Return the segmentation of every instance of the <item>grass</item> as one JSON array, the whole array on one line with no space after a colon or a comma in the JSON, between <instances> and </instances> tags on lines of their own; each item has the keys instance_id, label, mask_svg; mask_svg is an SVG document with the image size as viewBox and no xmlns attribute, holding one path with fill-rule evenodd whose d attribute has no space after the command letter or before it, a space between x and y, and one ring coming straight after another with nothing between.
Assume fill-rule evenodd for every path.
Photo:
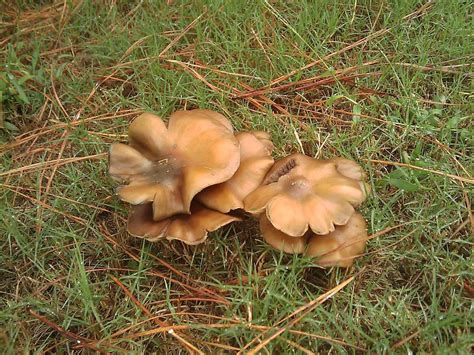
<instances>
[{"instance_id":1,"label":"grass","mask_svg":"<svg viewBox=\"0 0 474 355\"><path fill-rule=\"evenodd\" d=\"M0 234L0 347L3 353L94 351L184 353L188 343L206 353L247 351L265 341L260 353L364 353L468 353L473 350L473 220L471 206L473 180L472 73L472 4L468 1L360 1L224 2L78 1L55 2L27 0L1 4L0 23L1 165ZM152 244L128 237L124 227L128 207L113 194L115 185L107 175L106 151L111 142L124 141L128 123L143 109L165 116L182 107L206 107L225 113L239 130L254 129L270 131L276 146L275 157L302 150L316 157L344 156L358 161L368 173L373 193L362 209L373 235L366 253L351 270L321 269L305 258L278 254L263 243L254 222L239 223L212 234L206 243L195 248L167 242ZM332 298L320 297L333 289ZM272 337L283 326L286 330Z\"/></svg>"}]
</instances>

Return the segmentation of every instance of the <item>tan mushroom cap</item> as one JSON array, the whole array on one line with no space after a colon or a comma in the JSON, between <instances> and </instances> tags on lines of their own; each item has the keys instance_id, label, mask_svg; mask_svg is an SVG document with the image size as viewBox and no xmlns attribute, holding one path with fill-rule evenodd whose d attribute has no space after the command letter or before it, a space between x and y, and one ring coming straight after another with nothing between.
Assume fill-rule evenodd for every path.
<instances>
[{"instance_id":1,"label":"tan mushroom cap","mask_svg":"<svg viewBox=\"0 0 474 355\"><path fill-rule=\"evenodd\" d=\"M206 240L208 233L214 231L223 226L229 223L240 220L238 217L232 216L208 209L201 205L193 202L191 209L191 214L181 214L159 221L153 220L153 209L151 203L133 206L128 220L127 229L131 235L152 241L156 241L163 238L170 240L179 240L187 244L192 245L200 244Z\"/></svg>"},{"instance_id":2,"label":"tan mushroom cap","mask_svg":"<svg viewBox=\"0 0 474 355\"><path fill-rule=\"evenodd\" d=\"M221 212L226 213L235 209L243 208L243 201L246 196L261 184L267 172L274 163L271 153L273 146L270 140L270 136L264 132L243 132L235 135L240 144L240 165L235 174L228 180L220 184L211 186L200 192L197 196L198 200L208 207Z\"/></svg>"},{"instance_id":3,"label":"tan mushroom cap","mask_svg":"<svg viewBox=\"0 0 474 355\"><path fill-rule=\"evenodd\" d=\"M276 162L267 174L261 186L247 196L244 201L244 207L246 211L256 214L265 212L272 225L279 230L290 236L303 236L310 228L314 233L323 235L334 231L335 225L345 225L354 212L354 207L365 201L366 193L363 171L357 164L341 158L326 160L317 160L301 154L293 154Z\"/></svg>"},{"instance_id":4,"label":"tan mushroom cap","mask_svg":"<svg viewBox=\"0 0 474 355\"><path fill-rule=\"evenodd\" d=\"M274 147L272 140L271 142L271 137L269 133L262 131L253 131L249 133L251 133L256 137L257 137L260 142L265 145L266 149L271 153L273 151Z\"/></svg>"},{"instance_id":5,"label":"tan mushroom cap","mask_svg":"<svg viewBox=\"0 0 474 355\"><path fill-rule=\"evenodd\" d=\"M355 258L361 255L364 251L366 243L368 237L367 232L367 225L365 220L361 214L356 212L352 216L346 225L342 226L337 226L334 231L326 235L314 235L310 237L305 254L306 256L315 257L318 264L322 266L330 266L349 267L353 265Z\"/></svg>"},{"instance_id":6,"label":"tan mushroom cap","mask_svg":"<svg viewBox=\"0 0 474 355\"><path fill-rule=\"evenodd\" d=\"M126 180L129 184L118 189L118 193L121 199L132 204L139 204L153 202L154 220L160 220L179 213L190 213L191 201L196 194L207 187L228 180L237 170L240 160L239 144L233 133L231 123L223 116L215 111L199 110L179 111L171 114L167 128L158 116L149 113L145 113L136 118L129 127L129 146L122 144L113 144L110 149L109 158L109 172L113 177Z\"/></svg>"},{"instance_id":7,"label":"tan mushroom cap","mask_svg":"<svg viewBox=\"0 0 474 355\"><path fill-rule=\"evenodd\" d=\"M264 240L271 246L276 249L282 251L286 253L295 254L300 254L304 252L306 248L307 240L307 236L296 237L292 237L287 235L273 227L264 212L259 216L260 230Z\"/></svg>"}]
</instances>

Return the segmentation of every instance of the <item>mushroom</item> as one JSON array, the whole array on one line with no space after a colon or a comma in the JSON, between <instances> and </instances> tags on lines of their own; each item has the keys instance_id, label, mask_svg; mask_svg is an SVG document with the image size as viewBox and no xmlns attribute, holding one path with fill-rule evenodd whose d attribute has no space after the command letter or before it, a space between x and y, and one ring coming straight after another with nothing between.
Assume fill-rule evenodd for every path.
<instances>
[{"instance_id":1,"label":"mushroom","mask_svg":"<svg viewBox=\"0 0 474 355\"><path fill-rule=\"evenodd\" d=\"M306 235L299 237L293 237L285 234L274 227L268 219L265 213L262 213L259 218L260 230L264 240L271 246L276 249L282 251L286 253L295 254L300 254L305 251L308 239Z\"/></svg>"},{"instance_id":2,"label":"mushroom","mask_svg":"<svg viewBox=\"0 0 474 355\"><path fill-rule=\"evenodd\" d=\"M368 237L366 227L366 222L360 213L355 212L345 226L337 226L334 231L326 235L312 235L309 239L308 246L305 253L306 256L315 257L318 264L322 266L331 266L348 267L352 266L356 257L363 253Z\"/></svg>"},{"instance_id":3,"label":"mushroom","mask_svg":"<svg viewBox=\"0 0 474 355\"><path fill-rule=\"evenodd\" d=\"M270 222L275 228L292 237L303 236L310 228L314 233L324 235L334 231L336 225L345 225L354 212L354 207L366 200L366 185L363 181L364 174L361 168L355 163L341 158L325 160L317 160L301 154L293 154L276 162L266 175L262 185L247 196L244 201L244 209L250 213L259 214L265 212Z\"/></svg>"},{"instance_id":4,"label":"mushroom","mask_svg":"<svg viewBox=\"0 0 474 355\"><path fill-rule=\"evenodd\" d=\"M111 146L109 156L109 172L112 177L127 181L128 185L119 187L118 194L121 199L134 205L152 202L154 220L158 221L179 213L190 213L190 207L193 197L206 187L224 182L234 175L240 163L239 143L233 134L231 123L222 115L213 111L197 109L189 111L177 111L170 116L167 129L160 117L150 113L145 113L136 118L129 127L129 145L118 143Z\"/></svg>"},{"instance_id":5,"label":"mushroom","mask_svg":"<svg viewBox=\"0 0 474 355\"><path fill-rule=\"evenodd\" d=\"M246 196L261 184L267 172L274 163L271 153L273 145L267 132L243 132L235 135L240 144L240 165L235 174L228 180L220 184L214 185L205 189L196 196L198 200L208 207L221 212L226 213L232 210L239 209L244 207L243 201Z\"/></svg>"},{"instance_id":6,"label":"mushroom","mask_svg":"<svg viewBox=\"0 0 474 355\"><path fill-rule=\"evenodd\" d=\"M128 232L133 236L143 238L153 242L163 238L170 240L179 240L187 244L192 245L200 244L206 240L208 233L214 231L223 226L229 223L240 220L238 217L211 210L193 201L191 208L191 214L180 214L158 221L154 220L153 205L150 203L132 206L132 210L129 216L127 227Z\"/></svg>"},{"instance_id":7,"label":"mushroom","mask_svg":"<svg viewBox=\"0 0 474 355\"><path fill-rule=\"evenodd\" d=\"M270 155L274 148L274 147L273 143L272 143L270 134L266 132L262 131L251 131L250 133L256 137L257 137L260 142L265 145L266 148Z\"/></svg>"}]
</instances>

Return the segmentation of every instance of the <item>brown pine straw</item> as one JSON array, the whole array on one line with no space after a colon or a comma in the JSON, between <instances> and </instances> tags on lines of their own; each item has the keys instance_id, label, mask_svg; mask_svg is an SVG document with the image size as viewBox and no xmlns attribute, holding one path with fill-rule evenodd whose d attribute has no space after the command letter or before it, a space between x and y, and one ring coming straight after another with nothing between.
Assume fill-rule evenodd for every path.
<instances>
[{"instance_id":1,"label":"brown pine straw","mask_svg":"<svg viewBox=\"0 0 474 355\"><path fill-rule=\"evenodd\" d=\"M354 42L347 46L337 51L331 53L300 68L293 70L289 73L273 80L267 85L261 88L246 92L240 95L240 99L249 96L253 96L271 93L275 91L275 86L277 84L290 78L296 74L300 72L311 68L317 65L326 63L325 62L329 59L366 43L389 32L391 29L383 29L373 33L366 37ZM277 86L276 90L278 90Z\"/></svg>"},{"instance_id":2,"label":"brown pine straw","mask_svg":"<svg viewBox=\"0 0 474 355\"><path fill-rule=\"evenodd\" d=\"M381 63L377 60L364 63L360 65L350 67L337 70L330 76L318 75L308 78L303 79L278 86L271 89L271 93L292 89L292 91L299 91L322 85L335 83L337 81L346 81L359 76L366 76L371 74L351 74L364 67L368 67ZM234 95L234 98L246 98L265 94L270 92L254 91L245 92L238 95Z\"/></svg>"},{"instance_id":3,"label":"brown pine straw","mask_svg":"<svg viewBox=\"0 0 474 355\"><path fill-rule=\"evenodd\" d=\"M81 202L79 201L55 194L52 193L48 193L48 195L55 198L60 199L76 204L100 211L108 213L113 213L111 210L90 204ZM17 186L5 184L0 183L0 187L4 187L16 192L16 190L26 190L34 193L38 190L37 189L25 187L26 186ZM27 195L22 195L25 196Z\"/></svg>"},{"instance_id":4,"label":"brown pine straw","mask_svg":"<svg viewBox=\"0 0 474 355\"><path fill-rule=\"evenodd\" d=\"M65 123L61 122L53 125L50 125L49 128L43 127L31 130L23 134L16 137L15 141L4 146L0 148L0 153L3 153L11 149L22 145L32 140L37 140L41 136L53 133L57 130L80 125L86 123L93 123L99 121L108 120L125 117L131 116L135 116L142 112L142 110L133 109L131 110L123 110L113 114L108 113L90 117L83 119L78 120Z\"/></svg>"},{"instance_id":5,"label":"brown pine straw","mask_svg":"<svg viewBox=\"0 0 474 355\"><path fill-rule=\"evenodd\" d=\"M250 323L243 323L237 320L229 320L233 324L225 323L195 324L188 324L169 326L162 326L145 331L131 334L125 337L127 339L133 339L141 337L147 337L161 333L168 332L172 329L175 331L189 329L198 329L201 327L204 329L224 329L241 326L245 326L251 329L262 331L262 333L245 346L240 352L241 353L252 344L257 341L263 336L273 330L277 330L274 334L266 338L257 346L247 354L254 354L263 348L270 342L284 332L287 331L292 334L306 336L345 346L351 347L365 352L365 349L345 342L338 339L290 329L294 325L315 308L320 305L340 291L354 279L356 274L315 299L304 306L298 308L292 313L272 326L264 326L254 325ZM120 331L111 336L115 337L124 333L131 329L149 321L147 320ZM300 316L294 319L283 328L278 325L301 313ZM207 314L204 316L216 317Z\"/></svg>"},{"instance_id":6,"label":"brown pine straw","mask_svg":"<svg viewBox=\"0 0 474 355\"><path fill-rule=\"evenodd\" d=\"M199 295L206 296L208 297L201 300L206 301L210 301L218 303L229 304L229 301L215 292L201 285L195 280L190 279L186 276L180 276L184 275L169 264L156 257L156 260L160 262L164 266L179 276L184 278L187 281L196 285L196 287L178 280L174 277L170 277L156 270L151 269L146 273L152 276L160 278L176 284L180 286L192 296ZM130 251L127 247L116 241L107 229L104 223L98 227L99 229L105 239L120 249L131 258L136 261L140 261L140 257ZM150 256L153 254L147 254Z\"/></svg>"},{"instance_id":7,"label":"brown pine straw","mask_svg":"<svg viewBox=\"0 0 474 355\"><path fill-rule=\"evenodd\" d=\"M199 313L177 312L172 315L179 315L202 316L227 321L227 323L205 323L183 324L165 327L160 327L141 332L131 334L123 339L133 339L141 337L147 337L169 331L170 328L181 330L190 329L195 330L212 328L213 329L227 329L237 327L246 327L250 329L260 331L263 333L274 329L273 327L261 325L256 325L239 320L224 318L208 314ZM288 329L289 334L304 336L343 346L350 347L362 351L367 351L363 348L352 344L347 343L342 340L303 331ZM153 319L150 318L120 330L109 337L112 338L116 338L132 329L140 326L151 321ZM164 314L153 318L171 316L171 314Z\"/></svg>"},{"instance_id":8,"label":"brown pine straw","mask_svg":"<svg viewBox=\"0 0 474 355\"><path fill-rule=\"evenodd\" d=\"M248 96L257 96L273 92L279 88L274 86L281 82L289 79L300 72L321 64L328 68L326 61L333 57L344 53L359 46L362 46L374 39L384 35L392 30L389 28L385 28L371 34L337 51L333 52L302 67L291 71L287 74L279 77L273 80L268 84L258 89L250 90L244 93L240 94L241 98ZM433 4L432 0L427 2L421 6L414 12L403 17L403 20L408 21L423 15ZM295 83L290 83L290 85L295 85Z\"/></svg>"},{"instance_id":9,"label":"brown pine straw","mask_svg":"<svg viewBox=\"0 0 474 355\"><path fill-rule=\"evenodd\" d=\"M412 334L401 340L395 343L391 346L391 349L396 349L402 346L406 343L412 339L416 337L420 334L421 330L419 330L412 333Z\"/></svg>"},{"instance_id":10,"label":"brown pine straw","mask_svg":"<svg viewBox=\"0 0 474 355\"><path fill-rule=\"evenodd\" d=\"M153 317L152 313L140 302L126 286L115 277L111 275L111 279L119 286L132 301L144 314L150 318ZM177 330L169 329L174 330L166 332L169 334L180 342L187 349L190 354L198 353L199 354L205 354L197 348L191 343L187 340L185 336L178 334ZM158 325L162 327L166 327L168 325L162 321L158 318L153 318L154 322L158 324Z\"/></svg>"},{"instance_id":11,"label":"brown pine straw","mask_svg":"<svg viewBox=\"0 0 474 355\"><path fill-rule=\"evenodd\" d=\"M76 222L85 226L87 225L87 223L84 219L61 211L51 206L44 202L26 194L22 193L18 191L15 191L15 194L19 195L29 200L34 204L38 205L42 207L50 210L60 215ZM3 185L0 184L0 186L5 186Z\"/></svg>"},{"instance_id":12,"label":"brown pine straw","mask_svg":"<svg viewBox=\"0 0 474 355\"><path fill-rule=\"evenodd\" d=\"M305 348L297 343L294 342L288 339L283 339L285 342L304 353L308 355L315 355L317 354Z\"/></svg>"},{"instance_id":13,"label":"brown pine straw","mask_svg":"<svg viewBox=\"0 0 474 355\"><path fill-rule=\"evenodd\" d=\"M273 340L303 319L307 314L326 301L331 298L351 282L353 281L356 275L354 275L342 282L340 284L326 292L307 304L297 309L289 315L278 322L269 329L276 330L276 332L262 340L259 340L261 336L269 332L265 332L248 343L239 354L242 354L243 350L248 349L254 342L261 341L261 343L245 353L249 355L255 355ZM285 327L277 327L281 324L300 313L300 315L292 320Z\"/></svg>"},{"instance_id":14,"label":"brown pine straw","mask_svg":"<svg viewBox=\"0 0 474 355\"><path fill-rule=\"evenodd\" d=\"M106 344L101 344L101 348L97 345L97 341L83 337L71 332L66 330L62 327L45 317L41 315L30 309L29 312L33 317L45 324L66 338L75 343L75 347L85 348L102 353L108 352L104 349L111 349L125 353L126 349Z\"/></svg>"},{"instance_id":15,"label":"brown pine straw","mask_svg":"<svg viewBox=\"0 0 474 355\"><path fill-rule=\"evenodd\" d=\"M103 152L105 153L100 153L92 155L79 157L56 159L43 162L36 163L7 171L0 173L0 177L3 176L9 176L26 172L32 172L40 170L46 167L56 166L60 166L81 161L90 160L100 159L105 157L109 153Z\"/></svg>"},{"instance_id":16,"label":"brown pine straw","mask_svg":"<svg viewBox=\"0 0 474 355\"><path fill-rule=\"evenodd\" d=\"M159 53L158 57L162 57L185 35L188 31L194 27L196 23L200 20L203 15L206 14L207 10L206 10L202 13L184 28L169 44Z\"/></svg>"}]
</instances>

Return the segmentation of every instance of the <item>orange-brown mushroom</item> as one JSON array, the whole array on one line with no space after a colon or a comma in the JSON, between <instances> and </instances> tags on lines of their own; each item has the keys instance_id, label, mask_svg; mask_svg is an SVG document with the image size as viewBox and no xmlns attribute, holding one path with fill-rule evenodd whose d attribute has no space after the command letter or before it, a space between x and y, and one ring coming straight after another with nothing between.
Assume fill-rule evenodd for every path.
<instances>
[{"instance_id":1,"label":"orange-brown mushroom","mask_svg":"<svg viewBox=\"0 0 474 355\"><path fill-rule=\"evenodd\" d=\"M265 213L262 213L259 218L260 230L264 240L271 246L276 249L282 251L286 253L295 254L300 254L304 252L306 248L307 242L307 235L299 237L293 237L285 234L274 227L270 222L267 217Z\"/></svg>"},{"instance_id":2,"label":"orange-brown mushroom","mask_svg":"<svg viewBox=\"0 0 474 355\"><path fill-rule=\"evenodd\" d=\"M190 213L190 207L193 197L206 187L224 182L234 175L239 165L240 159L239 143L233 134L231 123L222 115L213 111L196 109L196 110L175 112L170 117L167 128L159 117L150 113L142 114L133 121L129 128L129 146L122 144L113 144L110 149L109 160L109 172L113 177L128 181L128 185L118 188L118 194L121 199L134 205L153 202L153 210L154 220L160 220L179 213Z\"/></svg>"},{"instance_id":3,"label":"orange-brown mushroom","mask_svg":"<svg viewBox=\"0 0 474 355\"><path fill-rule=\"evenodd\" d=\"M240 220L238 217L211 210L193 201L191 208L191 214L179 214L156 222L153 217L153 209L151 203L132 206L132 210L129 216L127 227L129 233L134 236L143 238L153 242L163 238L170 240L179 240L187 244L192 245L200 244L206 240L208 233L214 231L223 226L229 223Z\"/></svg>"},{"instance_id":4,"label":"orange-brown mushroom","mask_svg":"<svg viewBox=\"0 0 474 355\"><path fill-rule=\"evenodd\" d=\"M287 235L295 237L304 235L310 227L314 233L323 235L334 231L335 225L345 225L354 212L354 208L366 199L366 187L363 181L364 175L362 170L356 163L340 158L332 160L317 160L301 154L293 154L276 162L267 174L262 185L247 196L244 201L244 210L256 214L265 213L273 226Z\"/></svg>"},{"instance_id":5,"label":"orange-brown mushroom","mask_svg":"<svg viewBox=\"0 0 474 355\"><path fill-rule=\"evenodd\" d=\"M249 132L251 133L256 137L257 137L260 142L266 147L267 151L271 154L274 148L273 142L271 141L271 137L269 133L262 131L253 131Z\"/></svg>"},{"instance_id":6,"label":"orange-brown mushroom","mask_svg":"<svg viewBox=\"0 0 474 355\"><path fill-rule=\"evenodd\" d=\"M235 135L240 144L240 165L235 174L228 180L220 184L214 185L205 189L196 196L198 200L208 207L221 212L226 213L232 210L243 208L243 201L246 196L261 184L267 172L274 163L271 153L273 146L267 133L263 132L243 132Z\"/></svg>"},{"instance_id":7,"label":"orange-brown mushroom","mask_svg":"<svg viewBox=\"0 0 474 355\"><path fill-rule=\"evenodd\" d=\"M336 227L334 231L326 235L312 235L309 240L305 255L315 258L317 263L322 266L331 266L348 267L352 266L356 257L360 256L364 251L366 243L368 237L366 228L367 226L365 220L362 215L356 212L352 216L349 220L346 225Z\"/></svg>"}]
</instances>

